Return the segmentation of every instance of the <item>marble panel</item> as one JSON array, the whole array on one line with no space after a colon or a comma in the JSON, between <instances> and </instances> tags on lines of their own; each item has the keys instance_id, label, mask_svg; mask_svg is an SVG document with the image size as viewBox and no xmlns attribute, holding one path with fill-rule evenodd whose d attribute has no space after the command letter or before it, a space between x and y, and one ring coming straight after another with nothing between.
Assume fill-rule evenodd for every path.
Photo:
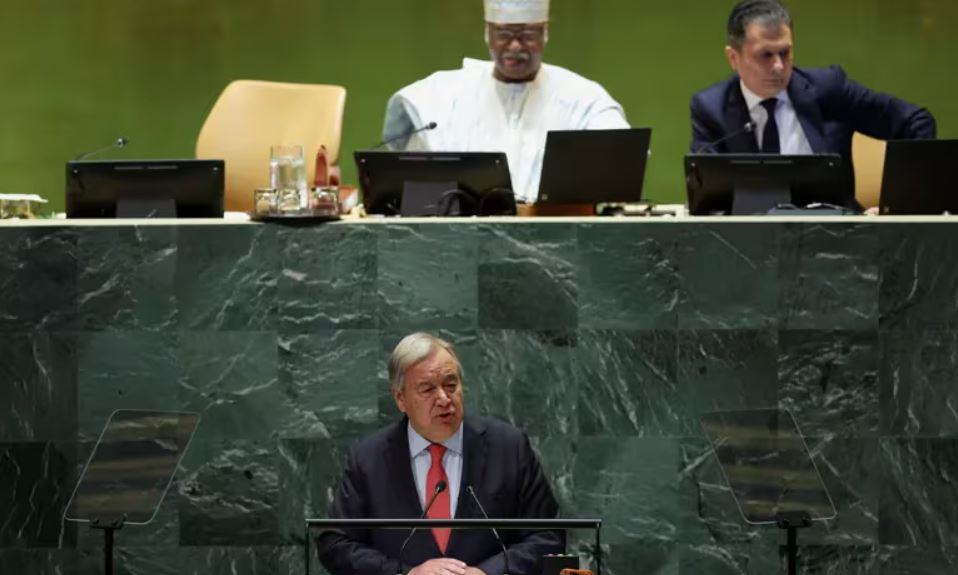
<instances>
[{"instance_id":1,"label":"marble panel","mask_svg":"<svg viewBox=\"0 0 958 575\"><path fill-rule=\"evenodd\" d=\"M724 331L679 331L678 336L678 390L671 396L670 405L682 415L681 422L687 435L701 435L700 414L713 411L776 407L778 402L779 390L777 367L778 334L770 330L760 331L728 330Z\"/></svg>"},{"instance_id":2,"label":"marble panel","mask_svg":"<svg viewBox=\"0 0 958 575\"><path fill-rule=\"evenodd\" d=\"M113 411L122 409L175 410L179 407L176 396L177 366L174 336L170 333L105 331L78 334L78 436L80 440L96 441Z\"/></svg>"},{"instance_id":3,"label":"marble panel","mask_svg":"<svg viewBox=\"0 0 958 575\"><path fill-rule=\"evenodd\" d=\"M955 482L958 477L958 442L947 439L913 438L888 438L880 439L878 468L881 475L881 487L879 503L879 540L881 544L896 545L932 546L958 548L958 509Z\"/></svg>"},{"instance_id":4,"label":"marble panel","mask_svg":"<svg viewBox=\"0 0 958 575\"><path fill-rule=\"evenodd\" d=\"M780 326L785 329L875 330L878 324L879 261L877 257L879 248L879 239L872 226L861 224L838 224L820 225L809 223L785 224L781 240L780 273Z\"/></svg>"},{"instance_id":5,"label":"marble panel","mask_svg":"<svg viewBox=\"0 0 958 575\"><path fill-rule=\"evenodd\" d=\"M380 365L385 366L388 356L379 351L379 333L372 330L318 330L310 334L282 336L279 342L279 363L278 386L284 396L283 413L279 427L283 437L358 438L377 429L380 391L387 388L384 378L380 378Z\"/></svg>"},{"instance_id":6,"label":"marble panel","mask_svg":"<svg viewBox=\"0 0 958 575\"><path fill-rule=\"evenodd\" d=\"M478 395L478 412L504 419L525 430L528 434L543 437L575 437L577 432L578 381L573 367L576 361L575 334L520 331L480 330L477 335L478 367L469 382L470 393Z\"/></svg>"},{"instance_id":7,"label":"marble panel","mask_svg":"<svg viewBox=\"0 0 958 575\"><path fill-rule=\"evenodd\" d=\"M57 548L73 544L73 530L64 524L63 515L75 485L75 451L72 443L31 442L27 443L0 443L0 547L33 548Z\"/></svg>"},{"instance_id":8,"label":"marble panel","mask_svg":"<svg viewBox=\"0 0 958 575\"><path fill-rule=\"evenodd\" d=\"M704 223L696 225L682 225L675 228L675 241L678 245L676 259L677 271L679 278L678 327L685 330L763 329L775 325L779 314L780 290L780 246L782 230L781 225L758 223L740 226L723 223Z\"/></svg>"},{"instance_id":9,"label":"marble panel","mask_svg":"<svg viewBox=\"0 0 958 575\"><path fill-rule=\"evenodd\" d=\"M78 298L77 275L77 232L73 229L65 227L45 228L0 228L0 244L4 247L0 252L0 332L25 332L33 330L54 331L68 331L76 328Z\"/></svg>"},{"instance_id":10,"label":"marble panel","mask_svg":"<svg viewBox=\"0 0 958 575\"><path fill-rule=\"evenodd\" d=\"M279 232L279 240L283 247L282 264L277 282L277 301L279 326L283 333L296 334L309 333L315 330L335 328L375 328L378 302L377 289L377 234L368 226L327 226L307 228L292 228Z\"/></svg>"},{"instance_id":11,"label":"marble panel","mask_svg":"<svg viewBox=\"0 0 958 575\"><path fill-rule=\"evenodd\" d=\"M192 446L184 457L178 483L180 538L180 546L225 546L278 545L281 540L279 529L279 458L276 442L231 441L208 441Z\"/></svg>"},{"instance_id":12,"label":"marble panel","mask_svg":"<svg viewBox=\"0 0 958 575\"><path fill-rule=\"evenodd\" d=\"M680 436L686 422L684 414L676 411L672 399L678 391L678 345L675 331L579 331L574 368L579 378L579 400L578 405L579 433L583 436Z\"/></svg>"},{"instance_id":13,"label":"marble panel","mask_svg":"<svg viewBox=\"0 0 958 575\"><path fill-rule=\"evenodd\" d=\"M955 261L958 256L958 237L951 226L945 223L883 225L877 228L880 244L879 256L881 263L879 301L880 321L883 329L896 329L940 327L951 328L958 327L958 267L944 263Z\"/></svg>"},{"instance_id":14,"label":"marble panel","mask_svg":"<svg viewBox=\"0 0 958 575\"><path fill-rule=\"evenodd\" d=\"M479 328L486 329L532 330L541 331L568 331L578 327L578 291L576 272L580 259L577 248L577 232L575 226L557 223L540 225L533 229L526 226L505 224L481 226L478 259L478 294Z\"/></svg>"},{"instance_id":15,"label":"marble panel","mask_svg":"<svg viewBox=\"0 0 958 575\"><path fill-rule=\"evenodd\" d=\"M610 544L667 544L675 541L679 531L679 484L676 480L679 467L679 445L677 440L666 438L641 438L591 437L578 440L573 475L578 512L585 516L603 518L603 542Z\"/></svg>"},{"instance_id":16,"label":"marble panel","mask_svg":"<svg viewBox=\"0 0 958 575\"><path fill-rule=\"evenodd\" d=\"M779 407L791 411L804 435L836 435L844 437L876 437L879 431L879 374L880 354L878 338L876 332L796 331L779 331L778 377L780 386Z\"/></svg>"},{"instance_id":17,"label":"marble panel","mask_svg":"<svg viewBox=\"0 0 958 575\"><path fill-rule=\"evenodd\" d=\"M679 296L679 277L676 258L677 247L675 231L668 225L646 225L640 226L606 223L580 226L578 233L579 265L577 272L579 291L579 310L578 325L583 328L635 330L667 329L676 327Z\"/></svg>"},{"instance_id":18,"label":"marble panel","mask_svg":"<svg viewBox=\"0 0 958 575\"><path fill-rule=\"evenodd\" d=\"M186 332L180 334L177 344L180 367L179 374L178 400L180 409L199 413L202 418L194 438L203 442L221 440L230 441L240 439L254 440L280 437L297 433L307 434L316 433L314 416L306 410L298 410L295 416L291 412L296 403L295 390L282 386L279 381L278 338L273 332Z\"/></svg>"},{"instance_id":19,"label":"marble panel","mask_svg":"<svg viewBox=\"0 0 958 575\"><path fill-rule=\"evenodd\" d=\"M918 330L893 330L881 332L880 395L881 428L883 433L894 436L958 438L958 330L937 328Z\"/></svg>"},{"instance_id":20,"label":"marble panel","mask_svg":"<svg viewBox=\"0 0 958 575\"><path fill-rule=\"evenodd\" d=\"M77 248L79 267L77 302L79 330L84 331L114 330L123 331L168 331L176 329L178 320L175 293L175 281L179 255L179 229L174 227L136 226L117 226L113 227L89 227L78 234Z\"/></svg>"},{"instance_id":21,"label":"marble panel","mask_svg":"<svg viewBox=\"0 0 958 575\"><path fill-rule=\"evenodd\" d=\"M380 299L379 304L378 325L383 329L413 331L424 329L456 329L473 328L477 325L479 304L478 293L477 256L481 236L474 224L387 225L378 235L378 270L377 283Z\"/></svg>"},{"instance_id":22,"label":"marble panel","mask_svg":"<svg viewBox=\"0 0 958 575\"><path fill-rule=\"evenodd\" d=\"M275 226L191 226L180 228L174 285L180 329L192 331L258 331L274 329L279 321L276 297L278 280L283 259L284 247L281 241L282 228Z\"/></svg>"},{"instance_id":23,"label":"marble panel","mask_svg":"<svg viewBox=\"0 0 958 575\"><path fill-rule=\"evenodd\" d=\"M69 334L39 332L25 333L0 333L0 353L5 358L0 364L0 442L29 441L75 441L77 432L77 354L75 337Z\"/></svg>"}]
</instances>

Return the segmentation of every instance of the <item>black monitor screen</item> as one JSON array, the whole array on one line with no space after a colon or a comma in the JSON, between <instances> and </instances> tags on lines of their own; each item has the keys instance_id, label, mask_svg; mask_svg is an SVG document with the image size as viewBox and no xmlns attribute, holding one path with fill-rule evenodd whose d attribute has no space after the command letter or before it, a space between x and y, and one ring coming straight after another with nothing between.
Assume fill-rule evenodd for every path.
<instances>
[{"instance_id":1,"label":"black monitor screen","mask_svg":"<svg viewBox=\"0 0 958 575\"><path fill-rule=\"evenodd\" d=\"M743 215L762 213L784 205L801 208L818 203L844 207L849 201L845 174L840 156L836 154L810 155L726 154L692 154L685 157L685 170L690 214L698 215L738 214Z\"/></svg>"},{"instance_id":2,"label":"black monitor screen","mask_svg":"<svg viewBox=\"0 0 958 575\"><path fill-rule=\"evenodd\" d=\"M223 218L224 184L224 162L220 160L147 160L143 161L74 161L66 163L66 209L68 218L166 218Z\"/></svg>"},{"instance_id":3,"label":"black monitor screen","mask_svg":"<svg viewBox=\"0 0 958 575\"><path fill-rule=\"evenodd\" d=\"M652 130L647 128L612 130L549 131L547 138L538 198L539 203L571 203L640 202Z\"/></svg>"},{"instance_id":4,"label":"black monitor screen","mask_svg":"<svg viewBox=\"0 0 958 575\"><path fill-rule=\"evenodd\" d=\"M354 154L366 211L371 214L396 215L515 215L516 209L507 159L503 152L422 152L358 151Z\"/></svg>"},{"instance_id":5,"label":"black monitor screen","mask_svg":"<svg viewBox=\"0 0 958 575\"><path fill-rule=\"evenodd\" d=\"M887 142L880 205L882 214L893 215L958 213L958 183L954 176L955 169L953 163L958 161L958 140L903 140Z\"/></svg>"}]
</instances>

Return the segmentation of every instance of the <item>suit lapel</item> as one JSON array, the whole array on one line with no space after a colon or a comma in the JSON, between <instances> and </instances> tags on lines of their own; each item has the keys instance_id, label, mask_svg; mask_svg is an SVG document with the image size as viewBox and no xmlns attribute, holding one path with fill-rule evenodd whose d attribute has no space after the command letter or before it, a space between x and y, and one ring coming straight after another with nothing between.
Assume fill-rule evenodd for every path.
<instances>
[{"instance_id":1,"label":"suit lapel","mask_svg":"<svg viewBox=\"0 0 958 575\"><path fill-rule=\"evenodd\" d=\"M800 122L813 153L824 153L828 151L823 133L824 123L817 101L817 95L815 87L805 78L799 75L795 69L788 88L788 93Z\"/></svg>"},{"instance_id":2,"label":"suit lapel","mask_svg":"<svg viewBox=\"0 0 958 575\"><path fill-rule=\"evenodd\" d=\"M486 427L479 418L475 419L465 418L463 426L463 466L456 508L455 518L477 518L481 516L467 491L467 486L471 485L474 489L478 489L482 482L482 476L487 457L488 445L485 436ZM453 529L447 549L447 555L455 556L456 546L463 538L465 533Z\"/></svg>"},{"instance_id":3,"label":"suit lapel","mask_svg":"<svg viewBox=\"0 0 958 575\"><path fill-rule=\"evenodd\" d=\"M739 77L735 76L732 80L727 93L723 112L726 130L729 134L742 130L745 125L751 121L751 116L741 90ZM751 133L744 132L725 143L729 153L759 153L756 136Z\"/></svg>"},{"instance_id":4,"label":"suit lapel","mask_svg":"<svg viewBox=\"0 0 958 575\"><path fill-rule=\"evenodd\" d=\"M401 507L402 515L409 517L417 517L422 514L423 506L420 500L415 484L410 456L407 426L409 421L404 417L390 432L386 456L389 462L389 468L398 502Z\"/></svg>"}]
</instances>

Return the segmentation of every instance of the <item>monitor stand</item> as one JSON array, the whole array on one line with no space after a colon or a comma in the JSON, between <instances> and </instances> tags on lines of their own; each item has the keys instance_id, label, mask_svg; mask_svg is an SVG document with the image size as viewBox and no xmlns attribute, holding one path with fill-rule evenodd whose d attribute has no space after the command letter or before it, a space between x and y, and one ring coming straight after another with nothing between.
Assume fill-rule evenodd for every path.
<instances>
[{"instance_id":1,"label":"monitor stand","mask_svg":"<svg viewBox=\"0 0 958 575\"><path fill-rule=\"evenodd\" d=\"M135 198L118 198L116 202L116 218L176 218L177 215L175 202L174 198L147 199Z\"/></svg>"},{"instance_id":2,"label":"monitor stand","mask_svg":"<svg viewBox=\"0 0 958 575\"><path fill-rule=\"evenodd\" d=\"M733 193L732 215L748 215L765 214L779 205L786 205L791 203L791 189L785 186L737 185L736 184Z\"/></svg>"},{"instance_id":3,"label":"monitor stand","mask_svg":"<svg viewBox=\"0 0 958 575\"><path fill-rule=\"evenodd\" d=\"M401 217L453 217L462 215L461 204L460 200L464 194L459 188L459 183L452 181L405 181L402 192Z\"/></svg>"}]
</instances>

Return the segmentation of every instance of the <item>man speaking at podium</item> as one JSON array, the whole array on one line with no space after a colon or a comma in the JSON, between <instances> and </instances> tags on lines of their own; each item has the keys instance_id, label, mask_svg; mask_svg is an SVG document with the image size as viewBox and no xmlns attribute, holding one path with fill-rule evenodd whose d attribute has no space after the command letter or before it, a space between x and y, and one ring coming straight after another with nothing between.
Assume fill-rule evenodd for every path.
<instances>
[{"instance_id":1,"label":"man speaking at podium","mask_svg":"<svg viewBox=\"0 0 958 575\"><path fill-rule=\"evenodd\" d=\"M558 516L558 505L525 434L508 424L475 416L464 417L461 365L451 344L427 334L417 333L405 337L394 349L387 368L392 395L404 418L355 444L347 455L342 480L330 510L330 518L482 518L486 513L493 518L553 519ZM538 575L540 556L564 551L564 534L546 531L503 530L501 544L491 530L420 529L410 536L409 530L328 530L318 536L319 559L332 575L503 575L507 564L511 575Z\"/></svg>"},{"instance_id":2,"label":"man speaking at podium","mask_svg":"<svg viewBox=\"0 0 958 575\"><path fill-rule=\"evenodd\" d=\"M388 101L383 136L384 142L395 142L394 148L413 151L506 152L516 199L530 203L536 202L547 134L549 130L629 129L622 107L599 84L558 66L543 64L543 53L549 38L549 0L485 0L486 39L492 62L465 58L461 69L437 72L400 90ZM422 129L436 122L433 129Z\"/></svg>"}]
</instances>

